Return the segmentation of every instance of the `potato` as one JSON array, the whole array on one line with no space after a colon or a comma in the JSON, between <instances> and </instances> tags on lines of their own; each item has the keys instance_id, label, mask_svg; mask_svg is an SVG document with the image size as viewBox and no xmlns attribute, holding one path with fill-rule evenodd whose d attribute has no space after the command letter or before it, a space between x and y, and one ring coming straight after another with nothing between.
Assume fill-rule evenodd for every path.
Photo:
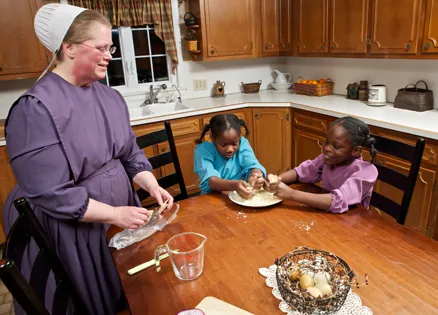
<instances>
[{"instance_id":1,"label":"potato","mask_svg":"<svg viewBox=\"0 0 438 315\"><path fill-rule=\"evenodd\" d=\"M310 275L306 274L305 274L300 277L300 286L302 290L305 290L309 287L313 287L314 285L314 281L313 279Z\"/></svg>"}]
</instances>

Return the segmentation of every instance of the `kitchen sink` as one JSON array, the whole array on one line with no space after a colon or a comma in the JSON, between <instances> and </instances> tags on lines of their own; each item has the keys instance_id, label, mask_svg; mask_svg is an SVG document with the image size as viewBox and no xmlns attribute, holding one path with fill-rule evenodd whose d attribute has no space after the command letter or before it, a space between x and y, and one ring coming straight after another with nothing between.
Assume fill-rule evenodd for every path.
<instances>
[{"instance_id":1,"label":"kitchen sink","mask_svg":"<svg viewBox=\"0 0 438 315\"><path fill-rule=\"evenodd\" d=\"M172 102L173 103L158 103L144 106L147 108L154 114L157 115L170 114L174 112L176 112L190 110L191 108L187 106L180 103L176 103Z\"/></svg>"},{"instance_id":2,"label":"kitchen sink","mask_svg":"<svg viewBox=\"0 0 438 315\"><path fill-rule=\"evenodd\" d=\"M133 108L129 108L130 118L133 119L137 119L154 115L160 115L171 114L175 112L179 112L184 111L191 110L191 108L185 105L178 103L173 102L171 103L157 103L149 105L135 107Z\"/></svg>"}]
</instances>

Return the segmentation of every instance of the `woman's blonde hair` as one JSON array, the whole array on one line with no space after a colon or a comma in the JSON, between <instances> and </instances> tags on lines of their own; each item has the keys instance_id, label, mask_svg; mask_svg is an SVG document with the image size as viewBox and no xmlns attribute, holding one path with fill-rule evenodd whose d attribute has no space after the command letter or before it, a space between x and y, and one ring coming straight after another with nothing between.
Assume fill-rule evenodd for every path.
<instances>
[{"instance_id":1,"label":"woman's blonde hair","mask_svg":"<svg viewBox=\"0 0 438 315\"><path fill-rule=\"evenodd\" d=\"M111 28L112 26L110 22L104 15L99 12L92 10L85 10L76 17L69 28L63 40L63 43L74 44L79 44L85 41L90 39L89 32L94 25L98 24L103 25ZM58 61L63 59L62 48L57 57Z\"/></svg>"}]
</instances>

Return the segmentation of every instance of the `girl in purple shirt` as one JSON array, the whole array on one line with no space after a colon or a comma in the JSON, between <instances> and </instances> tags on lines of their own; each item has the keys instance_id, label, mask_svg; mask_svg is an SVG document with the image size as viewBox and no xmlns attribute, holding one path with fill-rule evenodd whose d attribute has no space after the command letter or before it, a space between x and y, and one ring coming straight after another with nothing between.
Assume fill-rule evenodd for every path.
<instances>
[{"instance_id":1,"label":"girl in purple shirt","mask_svg":"<svg viewBox=\"0 0 438 315\"><path fill-rule=\"evenodd\" d=\"M370 148L373 160L376 153L374 146L375 140L370 134L369 127L361 120L351 117L344 117L338 119L331 124L323 148L323 153L314 159L303 162L299 166L280 175L277 183L268 183L268 189L281 199L291 199L313 207L335 213L342 213L347 211L351 205L362 204L365 208L369 207L372 191L378 175L378 171L374 165L362 159L361 154L364 147ZM322 181L323 188L330 192L325 194L317 194L294 190L286 185L296 182L311 183Z\"/></svg>"}]
</instances>

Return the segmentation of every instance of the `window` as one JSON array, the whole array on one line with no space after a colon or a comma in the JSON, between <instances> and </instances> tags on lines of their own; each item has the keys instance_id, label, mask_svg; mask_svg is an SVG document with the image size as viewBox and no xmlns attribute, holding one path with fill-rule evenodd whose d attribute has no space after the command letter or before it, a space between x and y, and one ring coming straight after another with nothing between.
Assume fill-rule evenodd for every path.
<instances>
[{"instance_id":1,"label":"window","mask_svg":"<svg viewBox=\"0 0 438 315\"><path fill-rule=\"evenodd\" d=\"M137 89L142 86L157 82L163 83L167 82L170 83L171 63L170 57L167 56L164 43L155 35L153 25L145 25L134 27L114 27L112 31L112 40L117 49L108 65L106 77L101 82L112 87L124 87Z\"/></svg>"}]
</instances>

